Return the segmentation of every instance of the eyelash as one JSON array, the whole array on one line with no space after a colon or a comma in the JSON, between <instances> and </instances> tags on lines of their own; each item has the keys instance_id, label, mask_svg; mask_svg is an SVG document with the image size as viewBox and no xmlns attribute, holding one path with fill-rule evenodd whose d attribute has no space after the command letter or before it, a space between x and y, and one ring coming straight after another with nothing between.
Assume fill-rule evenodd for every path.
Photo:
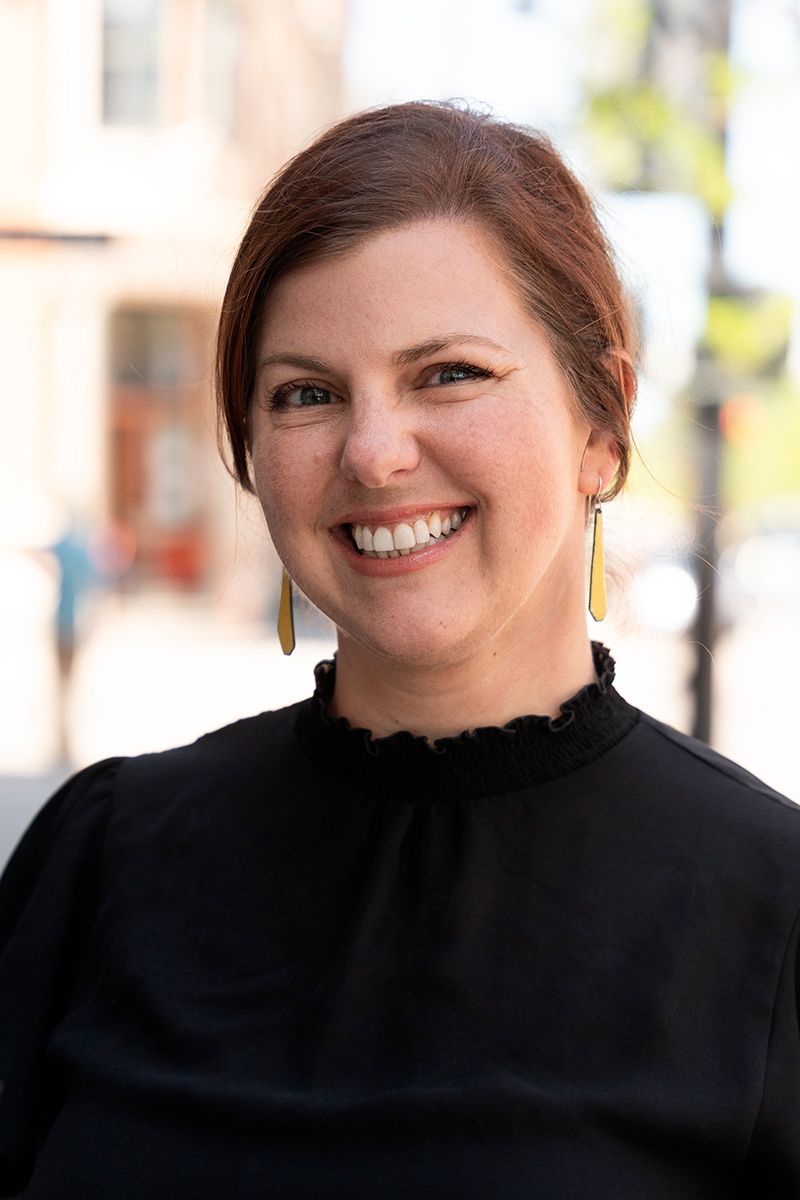
<instances>
[{"instance_id":1,"label":"eyelash","mask_svg":"<svg viewBox=\"0 0 800 1200\"><path fill-rule=\"evenodd\" d=\"M270 410L275 410L287 407L284 399L292 392L299 389L310 388L322 391L331 391L327 388L322 388L312 380L301 380L281 385L269 394L268 401ZM449 371L461 370L470 372L472 379L457 380L454 384L443 384L439 386L452 386L456 384L470 382L474 379L488 379L496 377L495 372L487 368L483 368L463 361L458 361L437 366L434 373L441 373ZM324 405L309 405L308 407L324 407Z\"/></svg>"},{"instance_id":2,"label":"eyelash","mask_svg":"<svg viewBox=\"0 0 800 1200\"><path fill-rule=\"evenodd\" d=\"M487 368L482 368L470 363L462 361L448 363L436 368L438 372L457 370L469 371L474 379L486 379L495 377L495 372ZM468 382L471 380L462 380L456 382Z\"/></svg>"}]
</instances>

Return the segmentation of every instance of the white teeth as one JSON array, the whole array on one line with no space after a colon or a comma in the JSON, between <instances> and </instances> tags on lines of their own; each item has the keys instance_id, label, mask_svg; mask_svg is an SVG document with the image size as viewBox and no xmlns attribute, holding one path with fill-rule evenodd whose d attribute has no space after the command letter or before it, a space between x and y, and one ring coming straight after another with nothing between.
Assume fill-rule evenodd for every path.
<instances>
[{"instance_id":1,"label":"white teeth","mask_svg":"<svg viewBox=\"0 0 800 1200\"><path fill-rule=\"evenodd\" d=\"M414 530L408 523L401 523L395 527L393 537L395 550L409 550L413 548L417 541Z\"/></svg>"},{"instance_id":2,"label":"white teeth","mask_svg":"<svg viewBox=\"0 0 800 1200\"><path fill-rule=\"evenodd\" d=\"M426 544L430 539L430 530L427 522L423 519L419 519L414 522L413 530L415 538L415 544Z\"/></svg>"},{"instance_id":3,"label":"white teeth","mask_svg":"<svg viewBox=\"0 0 800 1200\"><path fill-rule=\"evenodd\" d=\"M372 532L366 525L351 525L352 538L360 551L381 558L404 556L426 547L458 530L466 517L468 509L451 511L444 519L439 511L432 511L426 519L418 517L413 523L401 522L392 529L381 525Z\"/></svg>"},{"instance_id":4,"label":"white teeth","mask_svg":"<svg viewBox=\"0 0 800 1200\"><path fill-rule=\"evenodd\" d=\"M394 544L391 532L385 527L378 527L373 534L373 549L378 553L388 552L394 549Z\"/></svg>"}]
</instances>

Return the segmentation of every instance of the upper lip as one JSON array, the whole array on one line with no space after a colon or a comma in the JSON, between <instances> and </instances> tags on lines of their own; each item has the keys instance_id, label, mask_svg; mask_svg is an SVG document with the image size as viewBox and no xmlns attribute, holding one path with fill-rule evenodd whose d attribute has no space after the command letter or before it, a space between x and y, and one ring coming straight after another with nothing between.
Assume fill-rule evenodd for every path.
<instances>
[{"instance_id":1,"label":"upper lip","mask_svg":"<svg viewBox=\"0 0 800 1200\"><path fill-rule=\"evenodd\" d=\"M334 527L342 525L362 525L372 526L387 525L400 522L407 518L423 516L431 512L468 508L472 506L462 501L440 503L422 502L415 505L409 505L381 510L360 510L347 513L334 522Z\"/></svg>"}]
</instances>

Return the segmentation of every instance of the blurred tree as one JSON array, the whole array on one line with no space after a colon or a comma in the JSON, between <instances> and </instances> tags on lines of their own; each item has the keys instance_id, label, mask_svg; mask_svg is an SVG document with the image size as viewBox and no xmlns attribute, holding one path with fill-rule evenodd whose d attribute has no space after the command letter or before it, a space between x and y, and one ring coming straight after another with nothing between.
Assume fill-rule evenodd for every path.
<instances>
[{"instance_id":1,"label":"blurred tree","mask_svg":"<svg viewBox=\"0 0 800 1200\"><path fill-rule=\"evenodd\" d=\"M606 36L621 40L615 54L594 53L590 69L586 117L596 164L607 185L620 190L687 191L701 198L713 219L721 219L732 194L725 170L725 131L730 102L738 81L731 67L727 51L731 0L709 0L703 5L689 4L682 0L597 0L595 18Z\"/></svg>"},{"instance_id":2,"label":"blurred tree","mask_svg":"<svg viewBox=\"0 0 800 1200\"><path fill-rule=\"evenodd\" d=\"M780 373L785 365L794 306L789 298L770 294L757 294L746 304L739 295L712 294L709 298L704 339L710 351L725 372L733 376L753 376L770 377Z\"/></svg>"},{"instance_id":3,"label":"blurred tree","mask_svg":"<svg viewBox=\"0 0 800 1200\"><path fill-rule=\"evenodd\" d=\"M586 98L585 123L596 168L609 187L619 190L690 192L703 202L709 215L710 258L706 328L698 350L697 371L689 392L694 401L696 518L696 572L700 601L691 637L697 649L692 687L696 699L692 733L709 741L711 730L713 644L716 638L715 589L717 570L716 526L722 511L722 488L744 464L743 477L753 481L739 436L746 423L763 433L765 422L759 398L765 396L767 382L779 375L785 360L791 317L789 301L741 289L727 275L724 252L725 214L732 193L725 169L728 114L739 80L731 65L728 51L732 0L596 0L593 45ZM762 467L774 486L774 471L762 461ZM777 460L784 443L773 449ZM725 471L720 473L724 447Z\"/></svg>"}]
</instances>

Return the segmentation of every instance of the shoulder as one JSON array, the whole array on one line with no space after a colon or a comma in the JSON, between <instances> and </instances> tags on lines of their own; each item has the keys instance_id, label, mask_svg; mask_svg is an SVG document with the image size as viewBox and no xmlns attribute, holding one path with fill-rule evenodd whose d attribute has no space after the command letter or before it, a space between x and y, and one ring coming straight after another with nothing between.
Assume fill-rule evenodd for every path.
<instances>
[{"instance_id":1,"label":"shoulder","mask_svg":"<svg viewBox=\"0 0 800 1200\"><path fill-rule=\"evenodd\" d=\"M122 794L131 787L181 787L191 784L209 788L226 783L252 781L254 771L279 774L287 767L295 752L294 729L297 711L305 701L287 707L244 718L200 736L192 743L162 751L139 755L125 759L119 773L117 786Z\"/></svg>"},{"instance_id":2,"label":"shoulder","mask_svg":"<svg viewBox=\"0 0 800 1200\"><path fill-rule=\"evenodd\" d=\"M266 813L286 801L296 788L302 772L298 763L299 752L294 733L298 704L281 709L247 717L200 736L196 741L182 746L123 759L114 775L106 847L131 847L155 838L162 843L187 837L190 829L195 831L215 829L221 834L225 827L238 823L246 827L264 820Z\"/></svg>"},{"instance_id":3,"label":"shoulder","mask_svg":"<svg viewBox=\"0 0 800 1200\"><path fill-rule=\"evenodd\" d=\"M96 838L106 844L109 830L119 831L124 826L165 830L162 820L174 815L177 824L184 819L187 811L211 798L246 804L256 794L261 800L281 789L281 781L291 779L296 752L293 733L297 705L245 718L205 734L192 743L158 752L108 758L78 770L43 804L24 833L6 869L6 875L27 874L38 869L56 845L61 855L70 844L90 854Z\"/></svg>"},{"instance_id":4,"label":"shoulder","mask_svg":"<svg viewBox=\"0 0 800 1200\"><path fill-rule=\"evenodd\" d=\"M646 811L662 831L676 829L693 840L700 854L707 853L712 861L725 856L754 869L786 871L800 882L800 806L736 762L697 739L642 711L637 726L622 743L616 777L618 786L646 798Z\"/></svg>"},{"instance_id":5,"label":"shoulder","mask_svg":"<svg viewBox=\"0 0 800 1200\"><path fill-rule=\"evenodd\" d=\"M703 782L711 795L721 794L728 803L735 799L754 809L779 814L790 822L800 821L800 806L736 762L717 751L704 742L673 727L642 711L640 718L640 729L653 757L654 768L668 763L679 778Z\"/></svg>"}]
</instances>

